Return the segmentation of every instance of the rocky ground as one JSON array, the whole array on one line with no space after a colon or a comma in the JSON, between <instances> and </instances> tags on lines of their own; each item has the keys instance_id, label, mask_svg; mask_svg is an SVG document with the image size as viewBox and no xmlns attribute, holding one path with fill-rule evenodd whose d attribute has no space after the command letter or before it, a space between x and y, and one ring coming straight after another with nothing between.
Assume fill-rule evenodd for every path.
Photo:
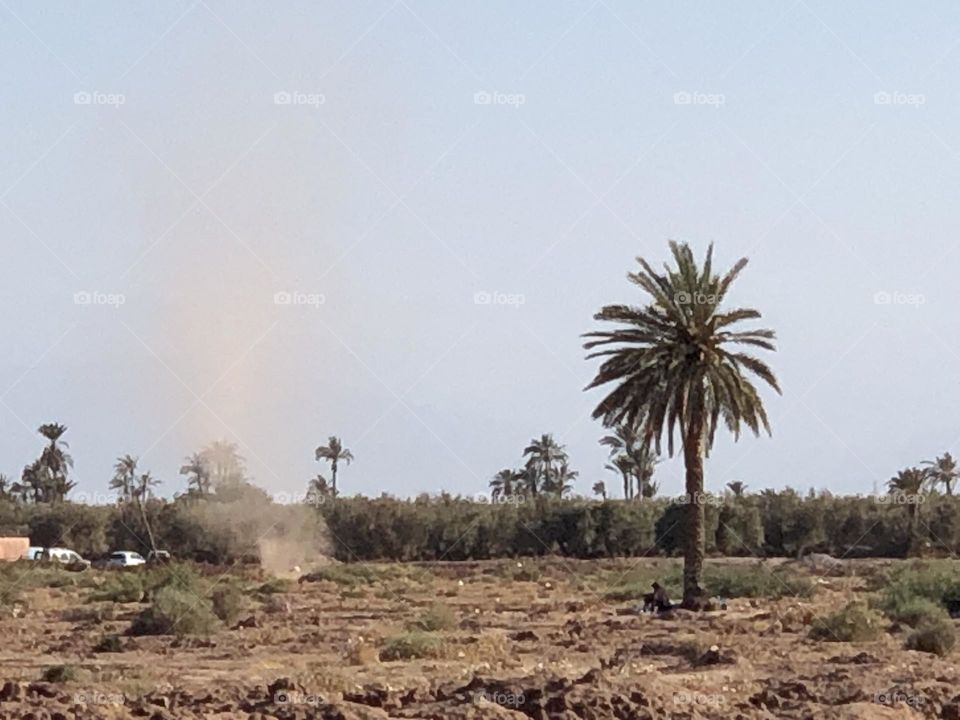
<instances>
[{"instance_id":1,"label":"rocky ground","mask_svg":"<svg viewBox=\"0 0 960 720\"><path fill-rule=\"evenodd\" d=\"M811 621L864 593L864 577L876 570L876 563L851 563L843 575L806 566L799 570L812 576L818 589L811 598L732 599L722 611L699 613L637 614L613 589L666 574L671 568L667 560L527 561L364 566L363 572L337 571L272 588L280 591L252 596L242 618L204 637L124 636L141 603L88 602L91 591L101 581L94 570L77 585L32 588L0 617L0 718L279 718L467 720L485 718L960 718L957 651L943 658L903 649L903 635L893 631L865 643L820 642L807 638ZM114 632L122 637L115 652L94 652L99 640ZM414 628L439 607L442 627ZM224 582L221 574L211 573L208 583Z\"/></svg>"}]
</instances>

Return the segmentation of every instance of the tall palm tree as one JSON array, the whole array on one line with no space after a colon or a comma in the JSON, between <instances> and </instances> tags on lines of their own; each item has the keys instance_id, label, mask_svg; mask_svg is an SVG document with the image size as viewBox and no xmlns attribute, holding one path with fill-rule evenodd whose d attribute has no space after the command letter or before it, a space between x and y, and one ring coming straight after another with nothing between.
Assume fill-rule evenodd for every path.
<instances>
[{"instance_id":1,"label":"tall palm tree","mask_svg":"<svg viewBox=\"0 0 960 720\"><path fill-rule=\"evenodd\" d=\"M930 481L931 475L930 470L913 467L899 471L897 475L888 481L889 494L907 506L909 522L910 548L911 553L918 548L919 540L917 530L919 505L921 501L920 496L925 485Z\"/></svg>"},{"instance_id":2,"label":"tall palm tree","mask_svg":"<svg viewBox=\"0 0 960 720\"><path fill-rule=\"evenodd\" d=\"M538 439L533 439L522 454L526 459L527 479L531 495L536 496L540 490L555 487L554 480L555 468L566 462L568 458L563 445L558 444L551 434L544 434Z\"/></svg>"},{"instance_id":3,"label":"tall palm tree","mask_svg":"<svg viewBox=\"0 0 960 720\"><path fill-rule=\"evenodd\" d=\"M934 485L943 485L947 495L952 495L952 488L953 484L960 476L956 462L948 451L943 454L932 461L925 461L921 464L930 468L929 476L930 482Z\"/></svg>"},{"instance_id":4,"label":"tall palm tree","mask_svg":"<svg viewBox=\"0 0 960 720\"><path fill-rule=\"evenodd\" d=\"M595 315L596 320L619 324L619 328L588 333L585 348L604 360L587 389L615 384L593 413L609 428L625 423L639 427L642 436L660 452L662 436L666 430L668 454L674 454L674 432L679 429L686 471L686 501L683 605L691 609L701 606L702 594L700 583L704 554L703 462L713 443L720 418L737 439L743 424L758 436L761 428L769 432L769 422L758 392L750 376L755 376L780 392L775 375L764 362L734 346L743 345L774 351L774 331L764 329L736 330L736 323L761 317L757 310L742 308L722 312L721 306L731 285L748 261L743 257L722 277L713 270L712 244L700 268L688 244L669 243L675 266L658 273L643 258L637 258L641 268L627 277L651 297L646 306L608 305Z\"/></svg>"},{"instance_id":5,"label":"tall palm tree","mask_svg":"<svg viewBox=\"0 0 960 720\"><path fill-rule=\"evenodd\" d=\"M728 488L733 494L737 499L743 496L746 490L747 485L741 481L732 481L726 484Z\"/></svg>"},{"instance_id":6,"label":"tall palm tree","mask_svg":"<svg viewBox=\"0 0 960 720\"><path fill-rule=\"evenodd\" d=\"M185 464L180 467L179 474L187 477L188 491L200 497L203 497L209 494L211 489L211 477L207 462L202 453L198 452L192 454L185 459Z\"/></svg>"},{"instance_id":7,"label":"tall palm tree","mask_svg":"<svg viewBox=\"0 0 960 720\"><path fill-rule=\"evenodd\" d=\"M510 468L504 468L496 474L489 484L491 491L491 499L495 501L502 499L511 497L522 494L523 490L521 484L524 476L522 471L518 471Z\"/></svg>"},{"instance_id":8,"label":"tall palm tree","mask_svg":"<svg viewBox=\"0 0 960 720\"><path fill-rule=\"evenodd\" d=\"M109 487L118 491L122 500L127 501L132 499L134 494L138 459L127 454L118 458L114 466L114 475L110 482Z\"/></svg>"},{"instance_id":9,"label":"tall palm tree","mask_svg":"<svg viewBox=\"0 0 960 720\"><path fill-rule=\"evenodd\" d=\"M58 423L49 423L40 426L38 432L49 441L49 445L43 450L39 459L40 471L35 477L43 477L46 486L41 492L43 502L61 502L76 484L68 480L69 469L73 467L73 457L65 450L70 446L61 440L68 427Z\"/></svg>"},{"instance_id":10,"label":"tall palm tree","mask_svg":"<svg viewBox=\"0 0 960 720\"><path fill-rule=\"evenodd\" d=\"M337 484L337 474L339 461L344 461L348 466L354 459L350 450L344 448L340 439L334 436L330 436L326 445L318 447L315 452L315 457L316 461L326 460L331 464L331 496L335 499L338 493Z\"/></svg>"},{"instance_id":11,"label":"tall palm tree","mask_svg":"<svg viewBox=\"0 0 960 720\"><path fill-rule=\"evenodd\" d=\"M631 479L633 475L635 467L633 460L626 453L620 453L609 462L604 468L613 472L618 472L621 476L623 484L624 499L629 500L631 496Z\"/></svg>"}]
</instances>

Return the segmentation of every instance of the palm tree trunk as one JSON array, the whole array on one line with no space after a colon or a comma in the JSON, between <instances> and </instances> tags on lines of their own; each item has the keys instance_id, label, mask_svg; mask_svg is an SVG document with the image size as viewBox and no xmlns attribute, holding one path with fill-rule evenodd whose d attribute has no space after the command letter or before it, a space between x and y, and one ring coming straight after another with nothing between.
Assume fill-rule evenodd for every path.
<instances>
[{"instance_id":1,"label":"palm tree trunk","mask_svg":"<svg viewBox=\"0 0 960 720\"><path fill-rule=\"evenodd\" d=\"M332 483L332 496L335 500L337 496L337 462L335 457L331 464Z\"/></svg>"},{"instance_id":2,"label":"palm tree trunk","mask_svg":"<svg viewBox=\"0 0 960 720\"><path fill-rule=\"evenodd\" d=\"M138 493L137 498L137 503L140 511L141 517L147 532L153 554L156 555L157 548L154 535L146 514L142 499Z\"/></svg>"},{"instance_id":3,"label":"palm tree trunk","mask_svg":"<svg viewBox=\"0 0 960 720\"><path fill-rule=\"evenodd\" d=\"M686 509L684 526L685 546L683 576L683 608L697 610L701 606L703 591L699 584L704 560L705 520L703 503L703 418L699 411L694 411L684 442L684 454L686 473Z\"/></svg>"},{"instance_id":4,"label":"palm tree trunk","mask_svg":"<svg viewBox=\"0 0 960 720\"><path fill-rule=\"evenodd\" d=\"M627 473L623 473L623 485L624 497L625 501L629 499L629 477Z\"/></svg>"}]
</instances>

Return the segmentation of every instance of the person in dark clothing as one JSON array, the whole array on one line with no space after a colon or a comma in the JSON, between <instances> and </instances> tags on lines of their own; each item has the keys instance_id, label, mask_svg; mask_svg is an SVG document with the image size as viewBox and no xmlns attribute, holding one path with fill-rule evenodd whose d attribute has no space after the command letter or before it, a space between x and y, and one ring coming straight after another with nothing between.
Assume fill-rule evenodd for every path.
<instances>
[{"instance_id":1,"label":"person in dark clothing","mask_svg":"<svg viewBox=\"0 0 960 720\"><path fill-rule=\"evenodd\" d=\"M665 590L657 581L652 584L653 592L644 595L644 601L643 612L664 612L672 609L673 607Z\"/></svg>"}]
</instances>

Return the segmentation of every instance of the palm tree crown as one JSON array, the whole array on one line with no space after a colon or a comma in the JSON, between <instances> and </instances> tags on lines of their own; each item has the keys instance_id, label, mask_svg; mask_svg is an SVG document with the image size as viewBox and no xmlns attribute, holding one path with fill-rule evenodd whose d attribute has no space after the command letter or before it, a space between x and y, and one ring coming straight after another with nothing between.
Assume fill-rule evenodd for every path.
<instances>
[{"instance_id":1,"label":"palm tree crown","mask_svg":"<svg viewBox=\"0 0 960 720\"><path fill-rule=\"evenodd\" d=\"M558 444L551 434L544 434L538 439L533 439L524 451L523 456L527 458L526 467L530 494L535 496L542 490L549 492L556 490L556 474L561 466L567 462L568 458L563 445Z\"/></svg>"},{"instance_id":2,"label":"palm tree crown","mask_svg":"<svg viewBox=\"0 0 960 720\"><path fill-rule=\"evenodd\" d=\"M956 461L948 451L943 454L932 461L925 461L921 463L929 468L929 476L930 482L936 485L943 485L947 495L952 495L953 484L960 476Z\"/></svg>"},{"instance_id":3,"label":"palm tree crown","mask_svg":"<svg viewBox=\"0 0 960 720\"><path fill-rule=\"evenodd\" d=\"M339 461L343 461L348 465L355 459L350 450L344 448L340 439L335 436L329 436L327 445L319 446L315 452L315 457L316 461L327 460L331 465L331 494L334 499L337 495L337 474Z\"/></svg>"}]
</instances>

